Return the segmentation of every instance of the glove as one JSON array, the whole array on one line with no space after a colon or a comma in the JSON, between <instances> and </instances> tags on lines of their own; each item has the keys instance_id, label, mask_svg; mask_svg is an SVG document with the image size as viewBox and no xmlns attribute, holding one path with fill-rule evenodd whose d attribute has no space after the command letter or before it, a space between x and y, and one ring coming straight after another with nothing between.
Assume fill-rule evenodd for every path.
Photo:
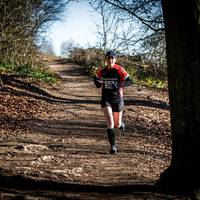
<instances>
[{"instance_id":1,"label":"glove","mask_svg":"<svg viewBox=\"0 0 200 200\"><path fill-rule=\"evenodd\" d=\"M102 84L102 81L101 83L100 78L98 78L95 76L93 80L97 88L100 88Z\"/></svg>"}]
</instances>

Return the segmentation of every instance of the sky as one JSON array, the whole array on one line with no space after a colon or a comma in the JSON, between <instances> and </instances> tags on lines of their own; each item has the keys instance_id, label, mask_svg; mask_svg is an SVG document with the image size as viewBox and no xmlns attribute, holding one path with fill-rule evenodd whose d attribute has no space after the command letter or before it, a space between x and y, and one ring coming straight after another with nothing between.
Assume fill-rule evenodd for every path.
<instances>
[{"instance_id":1,"label":"sky","mask_svg":"<svg viewBox=\"0 0 200 200\"><path fill-rule=\"evenodd\" d=\"M60 47L62 43L62 42L72 40L77 44L77 43L82 47L88 47L88 43L90 46L94 46L96 42L96 25L94 21L95 20L94 13L86 1L83 0L78 3L76 2L72 2L68 8L66 10L65 15L62 19L62 21L56 22L50 27L47 37L52 40L54 48L56 55L60 55Z\"/></svg>"}]
</instances>

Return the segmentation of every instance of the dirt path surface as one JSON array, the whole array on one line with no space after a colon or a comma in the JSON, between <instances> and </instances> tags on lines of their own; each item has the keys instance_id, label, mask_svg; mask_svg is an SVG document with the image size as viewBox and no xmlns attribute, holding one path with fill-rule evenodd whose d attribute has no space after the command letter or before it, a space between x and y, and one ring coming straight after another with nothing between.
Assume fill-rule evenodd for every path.
<instances>
[{"instance_id":1,"label":"dirt path surface","mask_svg":"<svg viewBox=\"0 0 200 200\"><path fill-rule=\"evenodd\" d=\"M134 85L125 89L125 105L124 120L126 124L126 132L116 131L117 137L116 139L119 153L115 155L109 155L109 144L106 135L106 123L101 109L99 104L100 98L100 91L94 87L92 80L86 74L83 67L72 64L61 64L59 62L51 64L51 68L62 77L63 83L61 88L54 88L50 90L36 90L35 88L31 91L24 93L25 88L17 87L21 84L12 85L12 90L7 85L4 90L5 95L10 95L11 90L13 95L23 97L28 99L32 106L41 102L37 108L40 107L45 114L41 114L35 109L36 114L32 112L30 118L24 118L18 124L24 130L21 132L12 131L12 134L5 133L1 135L0 156L1 188L0 199L12 199L16 198L20 199L175 199L175 196L167 196L156 193L150 192L148 188L159 179L159 175L169 166L171 156L169 110L167 95L166 93L153 91L140 87ZM15 92L12 91L14 86Z\"/></svg>"}]
</instances>

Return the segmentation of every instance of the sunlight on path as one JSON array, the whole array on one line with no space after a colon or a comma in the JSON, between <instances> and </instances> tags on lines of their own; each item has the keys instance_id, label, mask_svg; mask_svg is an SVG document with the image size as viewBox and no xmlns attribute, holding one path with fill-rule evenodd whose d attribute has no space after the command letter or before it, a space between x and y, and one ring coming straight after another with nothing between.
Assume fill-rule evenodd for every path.
<instances>
[{"instance_id":1,"label":"sunlight on path","mask_svg":"<svg viewBox=\"0 0 200 200\"><path fill-rule=\"evenodd\" d=\"M125 134L118 131L116 139L119 151L118 155L109 155L109 144L106 135L106 126L103 114L100 105L100 91L94 87L92 80L85 74L84 68L76 65L63 64L61 65L51 65L51 68L62 77L63 83L60 89L50 91L52 102L52 113L44 119L40 118L27 122L29 129L28 133L22 134L11 143L7 141L4 146L0 146L1 159L7 160L2 167L8 169L15 170L17 173L38 179L52 180L69 183L77 183L99 185L130 185L136 183L153 183L158 179L161 172L169 165L171 153L170 144L169 125L169 111L160 105L157 100L158 96L147 90L142 92L133 86L124 93L127 95L124 117L127 127ZM166 103L166 98L161 100ZM5 152L9 151L9 157Z\"/></svg>"}]
</instances>

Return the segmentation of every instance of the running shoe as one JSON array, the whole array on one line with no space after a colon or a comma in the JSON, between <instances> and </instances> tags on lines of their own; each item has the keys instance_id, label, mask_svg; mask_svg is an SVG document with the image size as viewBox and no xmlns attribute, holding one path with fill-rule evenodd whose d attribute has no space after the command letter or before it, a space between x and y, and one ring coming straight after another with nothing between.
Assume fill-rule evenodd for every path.
<instances>
[{"instance_id":1,"label":"running shoe","mask_svg":"<svg viewBox=\"0 0 200 200\"><path fill-rule=\"evenodd\" d=\"M115 145L113 145L110 150L110 154L116 154L117 153L117 149Z\"/></svg>"},{"instance_id":2,"label":"running shoe","mask_svg":"<svg viewBox=\"0 0 200 200\"><path fill-rule=\"evenodd\" d=\"M125 131L125 123L123 122L121 122L121 126L118 128L121 129L123 131Z\"/></svg>"}]
</instances>

